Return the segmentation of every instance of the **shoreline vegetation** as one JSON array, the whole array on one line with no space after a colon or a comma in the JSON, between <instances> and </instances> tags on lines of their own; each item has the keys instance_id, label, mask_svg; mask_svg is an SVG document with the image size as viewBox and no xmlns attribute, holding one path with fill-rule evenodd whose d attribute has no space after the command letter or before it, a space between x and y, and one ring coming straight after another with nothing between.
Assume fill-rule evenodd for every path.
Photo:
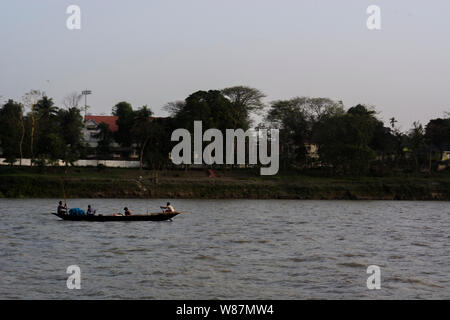
<instances>
[{"instance_id":1,"label":"shoreline vegetation","mask_svg":"<svg viewBox=\"0 0 450 320\"><path fill-rule=\"evenodd\" d=\"M291 199L314 200L437 200L446 201L450 200L450 172L442 172L438 174L416 173L399 173L395 175L379 177L369 176L326 176L317 170L300 173L292 172L281 172L275 176L259 176L257 169L215 170L216 177L209 178L206 169L174 170L160 171L116 168L38 167L27 168L19 167L1 167L0 172L0 198L53 198L58 199L69 198L130 198L207 199Z\"/></svg>"}]
</instances>

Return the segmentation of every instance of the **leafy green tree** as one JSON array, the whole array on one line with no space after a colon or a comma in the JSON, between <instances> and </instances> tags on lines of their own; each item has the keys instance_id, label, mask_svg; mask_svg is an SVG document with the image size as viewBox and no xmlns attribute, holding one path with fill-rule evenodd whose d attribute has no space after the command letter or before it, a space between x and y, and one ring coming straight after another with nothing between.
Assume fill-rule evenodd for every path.
<instances>
[{"instance_id":1,"label":"leafy green tree","mask_svg":"<svg viewBox=\"0 0 450 320\"><path fill-rule=\"evenodd\" d=\"M430 120L426 126L425 131L425 138L428 144L438 149L440 153L440 159L442 159L444 150L444 145L450 143L450 119L443 119L439 118Z\"/></svg>"},{"instance_id":2,"label":"leafy green tree","mask_svg":"<svg viewBox=\"0 0 450 320\"><path fill-rule=\"evenodd\" d=\"M110 129L108 124L104 122L101 122L98 126L98 132L93 136L98 139L99 139L96 150L98 156L103 159L107 159L110 153L110 144L112 143L113 139L113 133Z\"/></svg>"},{"instance_id":3,"label":"leafy green tree","mask_svg":"<svg viewBox=\"0 0 450 320\"><path fill-rule=\"evenodd\" d=\"M307 116L298 99L292 99L290 100L280 100L271 103L266 119L270 126L279 129L280 149L280 161L282 168L286 169L290 166L295 165L299 163L303 165L306 159L306 155L307 151L305 145L308 141L310 127L307 118Z\"/></svg>"},{"instance_id":4,"label":"leafy green tree","mask_svg":"<svg viewBox=\"0 0 450 320\"><path fill-rule=\"evenodd\" d=\"M359 105L349 109L346 114L327 117L321 124L316 136L319 147L319 151L320 159L326 164L330 164L335 172L341 169L344 173L359 174L363 174L368 171L370 161L375 158L375 151L369 145L372 140L374 132L374 125L373 112L363 106Z\"/></svg>"},{"instance_id":5,"label":"leafy green tree","mask_svg":"<svg viewBox=\"0 0 450 320\"><path fill-rule=\"evenodd\" d=\"M39 153L38 158L41 164L49 163L53 165L58 165L59 159L64 158L65 145L62 136L58 132L54 132L50 132L46 135L45 140L47 145L45 147L45 153Z\"/></svg>"},{"instance_id":6,"label":"leafy green tree","mask_svg":"<svg viewBox=\"0 0 450 320\"><path fill-rule=\"evenodd\" d=\"M165 110L172 116L175 117L181 113L185 107L186 102L183 100L179 100L177 101L169 102L162 108Z\"/></svg>"},{"instance_id":7,"label":"leafy green tree","mask_svg":"<svg viewBox=\"0 0 450 320\"><path fill-rule=\"evenodd\" d=\"M64 143L62 137L60 136L61 128L58 123L57 115L59 110L54 104L53 99L45 96L35 104L32 112L36 113L38 121L36 127L36 145L35 154L44 164L46 159L49 159L55 161L63 156L63 145Z\"/></svg>"},{"instance_id":8,"label":"leafy green tree","mask_svg":"<svg viewBox=\"0 0 450 320\"><path fill-rule=\"evenodd\" d=\"M376 120L374 123L374 128L373 137L370 143L370 147L374 150L379 154L382 160L387 155L395 153L395 138L390 128L385 127L381 121Z\"/></svg>"},{"instance_id":9,"label":"leafy green tree","mask_svg":"<svg viewBox=\"0 0 450 320\"><path fill-rule=\"evenodd\" d=\"M25 131L23 120L23 105L10 99L0 109L0 146L3 152L3 156L7 159L5 160L12 165L18 158L22 159L22 148Z\"/></svg>"},{"instance_id":10,"label":"leafy green tree","mask_svg":"<svg viewBox=\"0 0 450 320\"><path fill-rule=\"evenodd\" d=\"M194 121L202 121L202 126L203 130L214 128L220 130L224 135L226 129L247 129L248 123L246 117L241 116L236 104L234 104L218 90L210 90L208 91L197 91L186 98L184 102L179 101L167 104L165 107L171 114L173 118L172 124L177 128L184 128L193 133L194 127Z\"/></svg>"},{"instance_id":11,"label":"leafy green tree","mask_svg":"<svg viewBox=\"0 0 450 320\"><path fill-rule=\"evenodd\" d=\"M329 116L336 114L344 114L345 112L341 101L337 102L332 100L328 98L316 97L318 98L310 97L296 97L289 100L293 103L300 109L302 110L311 128L317 123Z\"/></svg>"},{"instance_id":12,"label":"leafy green tree","mask_svg":"<svg viewBox=\"0 0 450 320\"><path fill-rule=\"evenodd\" d=\"M118 118L116 122L118 126L118 129L114 136L115 140L123 147L130 147L133 143L133 139L131 131L133 127L134 123L135 114L130 103L126 102L120 102L113 107L113 115L117 116Z\"/></svg>"},{"instance_id":13,"label":"leafy green tree","mask_svg":"<svg viewBox=\"0 0 450 320\"><path fill-rule=\"evenodd\" d=\"M315 131L320 127L320 123L324 121L327 117L345 113L340 102L335 102L327 98L295 97L288 100L280 100L272 102L266 116L266 120L271 126L280 129L280 160L283 168L290 166L302 166L306 165L308 159L306 145L314 142Z\"/></svg>"},{"instance_id":14,"label":"leafy green tree","mask_svg":"<svg viewBox=\"0 0 450 320\"><path fill-rule=\"evenodd\" d=\"M369 109L363 105L358 105L353 107L348 110L348 114L364 118L371 123L372 133L372 137L368 143L368 147L376 152L378 156L380 163L384 165L385 159L389 156L395 155L396 147L396 138L392 131L394 129L396 121L394 118L390 118L390 122L392 129L384 126L383 122L379 120L376 116L375 110Z\"/></svg>"},{"instance_id":15,"label":"leafy green tree","mask_svg":"<svg viewBox=\"0 0 450 320\"><path fill-rule=\"evenodd\" d=\"M247 130L251 123L250 116L251 112L259 112L264 108L264 104L262 100L266 95L257 89L244 86L235 86L227 88L221 90L221 93L230 100L233 105L233 109L236 113L235 118L236 123L234 124L233 128L241 125L243 130Z\"/></svg>"},{"instance_id":16,"label":"leafy green tree","mask_svg":"<svg viewBox=\"0 0 450 320\"><path fill-rule=\"evenodd\" d=\"M389 119L390 126L391 124L390 138L392 145L393 150L392 154L394 161L394 167L396 170L400 169L400 164L406 162L406 155L404 150L407 146L407 137L404 133L400 131L396 124L398 121L393 117Z\"/></svg>"},{"instance_id":17,"label":"leafy green tree","mask_svg":"<svg viewBox=\"0 0 450 320\"><path fill-rule=\"evenodd\" d=\"M153 113L147 106L143 106L143 107L135 112L135 116L133 126L131 130L132 136L133 136L133 140L136 144L139 151L140 169L143 170L143 161L144 151L151 137L152 131L152 117Z\"/></svg>"},{"instance_id":18,"label":"leafy green tree","mask_svg":"<svg viewBox=\"0 0 450 320\"><path fill-rule=\"evenodd\" d=\"M173 124L173 119L169 118L154 118L151 124L151 131L149 137L150 138L144 151L144 160L147 166L152 169L163 169L169 165L169 154L172 149L171 134L176 128Z\"/></svg>"},{"instance_id":19,"label":"leafy green tree","mask_svg":"<svg viewBox=\"0 0 450 320\"><path fill-rule=\"evenodd\" d=\"M194 121L202 121L204 130L211 128L216 128L224 132L228 128L232 129L245 128L245 119L239 117L236 107L218 90L212 90L208 91L198 91L192 94L186 99L184 103L180 103L180 102L168 104L173 107L174 106L172 115L175 119L176 123L179 128L185 128L192 132L193 132Z\"/></svg>"},{"instance_id":20,"label":"leafy green tree","mask_svg":"<svg viewBox=\"0 0 450 320\"><path fill-rule=\"evenodd\" d=\"M419 122L413 122L413 128L409 130L408 137L408 146L413 158L414 162L414 167L417 172L420 168L420 163L422 158L424 158L425 150L425 132L422 126Z\"/></svg>"},{"instance_id":21,"label":"leafy green tree","mask_svg":"<svg viewBox=\"0 0 450 320\"><path fill-rule=\"evenodd\" d=\"M57 117L60 137L62 138L63 150L63 159L66 165L72 164L80 158L84 154L85 148L83 141L82 130L84 125L83 120L80 109L76 107L72 107L66 110L61 108L58 112Z\"/></svg>"},{"instance_id":22,"label":"leafy green tree","mask_svg":"<svg viewBox=\"0 0 450 320\"><path fill-rule=\"evenodd\" d=\"M35 109L39 114L41 116L42 122L53 120L59 110L57 106L54 105L53 99L46 96L44 96L34 105Z\"/></svg>"},{"instance_id":23,"label":"leafy green tree","mask_svg":"<svg viewBox=\"0 0 450 320\"><path fill-rule=\"evenodd\" d=\"M402 153L402 146L401 142L396 135L395 131L390 128L384 126L383 122L376 119L375 118L374 122L374 127L373 136L371 141L368 146L377 153L377 161L373 164L375 164L374 168L377 172L382 174L388 171L392 171L396 163L396 158L399 153L400 157Z\"/></svg>"}]
</instances>

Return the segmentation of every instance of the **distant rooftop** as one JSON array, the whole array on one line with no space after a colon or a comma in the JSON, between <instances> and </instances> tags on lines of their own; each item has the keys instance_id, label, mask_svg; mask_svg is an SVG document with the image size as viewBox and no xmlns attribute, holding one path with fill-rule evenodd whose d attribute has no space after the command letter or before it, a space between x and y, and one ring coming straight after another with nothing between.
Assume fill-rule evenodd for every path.
<instances>
[{"instance_id":1,"label":"distant rooftop","mask_svg":"<svg viewBox=\"0 0 450 320\"><path fill-rule=\"evenodd\" d=\"M95 122L98 126L101 122L103 122L109 125L109 129L113 132L117 131L118 129L116 122L118 118L117 116L104 116L90 115L86 115L85 118L85 122L89 120L91 120Z\"/></svg>"},{"instance_id":2,"label":"distant rooftop","mask_svg":"<svg viewBox=\"0 0 450 320\"><path fill-rule=\"evenodd\" d=\"M89 120L95 121L94 122L98 125L102 122L103 122L109 125L109 129L113 132L115 132L118 130L118 126L116 122L118 118L117 116L111 116L113 115L108 116L102 115L86 115L85 118L85 122ZM164 117L150 117L150 122L154 119L164 119Z\"/></svg>"}]
</instances>

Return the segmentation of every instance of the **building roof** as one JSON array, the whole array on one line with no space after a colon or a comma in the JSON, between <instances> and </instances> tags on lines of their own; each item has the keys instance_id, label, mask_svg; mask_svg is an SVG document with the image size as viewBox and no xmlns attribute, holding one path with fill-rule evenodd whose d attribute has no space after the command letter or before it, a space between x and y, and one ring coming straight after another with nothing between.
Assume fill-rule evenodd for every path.
<instances>
[{"instance_id":1,"label":"building roof","mask_svg":"<svg viewBox=\"0 0 450 320\"><path fill-rule=\"evenodd\" d=\"M90 115L86 115L85 118L85 122L89 120L91 120L95 122L98 126L101 122L104 122L109 125L109 129L113 132L117 131L118 129L116 122L118 118L117 116L102 116Z\"/></svg>"},{"instance_id":2,"label":"building roof","mask_svg":"<svg viewBox=\"0 0 450 320\"><path fill-rule=\"evenodd\" d=\"M101 122L104 122L109 125L109 129L113 132L115 132L118 130L118 126L116 122L118 120L118 116L106 116L90 115L86 115L85 118L85 122L91 120L95 122L98 126ZM149 120L151 122L155 119L167 119L164 117L150 117Z\"/></svg>"}]
</instances>

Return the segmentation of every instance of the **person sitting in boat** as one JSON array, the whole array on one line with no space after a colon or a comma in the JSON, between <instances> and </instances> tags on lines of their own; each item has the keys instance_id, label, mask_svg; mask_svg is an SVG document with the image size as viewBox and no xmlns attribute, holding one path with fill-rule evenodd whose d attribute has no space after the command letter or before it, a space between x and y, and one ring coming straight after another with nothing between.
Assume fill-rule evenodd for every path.
<instances>
[{"instance_id":1,"label":"person sitting in boat","mask_svg":"<svg viewBox=\"0 0 450 320\"><path fill-rule=\"evenodd\" d=\"M132 212L126 207L125 206L124 211L125 216L131 216L132 214Z\"/></svg>"},{"instance_id":2,"label":"person sitting in boat","mask_svg":"<svg viewBox=\"0 0 450 320\"><path fill-rule=\"evenodd\" d=\"M63 207L62 201L59 201L59 204L57 208L57 213L60 214L67 214L67 205L66 203Z\"/></svg>"},{"instance_id":3,"label":"person sitting in boat","mask_svg":"<svg viewBox=\"0 0 450 320\"><path fill-rule=\"evenodd\" d=\"M171 213L175 212L175 211L173 207L170 203L171 202L167 202L167 204L164 208L163 206L159 207L162 209L167 209L163 212L167 213Z\"/></svg>"},{"instance_id":4,"label":"person sitting in boat","mask_svg":"<svg viewBox=\"0 0 450 320\"><path fill-rule=\"evenodd\" d=\"M86 213L88 215L95 215L96 211L97 210L95 210L90 206L92 205L88 205L88 207Z\"/></svg>"}]
</instances>

